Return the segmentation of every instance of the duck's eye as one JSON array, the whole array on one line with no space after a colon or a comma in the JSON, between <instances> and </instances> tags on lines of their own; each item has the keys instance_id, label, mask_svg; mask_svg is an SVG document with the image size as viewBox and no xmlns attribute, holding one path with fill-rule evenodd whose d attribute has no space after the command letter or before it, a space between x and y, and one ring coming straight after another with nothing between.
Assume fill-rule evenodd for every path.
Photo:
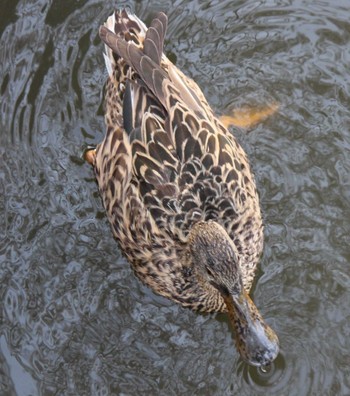
<instances>
[{"instance_id":1,"label":"duck's eye","mask_svg":"<svg viewBox=\"0 0 350 396\"><path fill-rule=\"evenodd\" d=\"M212 277L213 277L213 272L208 268L206 268L207 274Z\"/></svg>"}]
</instances>

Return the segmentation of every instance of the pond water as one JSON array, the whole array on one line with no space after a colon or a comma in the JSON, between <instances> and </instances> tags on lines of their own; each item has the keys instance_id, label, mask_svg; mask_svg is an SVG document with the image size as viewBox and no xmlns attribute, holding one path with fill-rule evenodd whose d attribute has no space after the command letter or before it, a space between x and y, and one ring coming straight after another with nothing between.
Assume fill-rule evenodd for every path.
<instances>
[{"instance_id":1,"label":"pond water","mask_svg":"<svg viewBox=\"0 0 350 396\"><path fill-rule=\"evenodd\" d=\"M350 9L348 0L310 2L306 0L120 1L118 7L128 6L148 24L156 12L163 10L170 16L165 52L181 69L199 83L214 109L220 114L226 114L235 108L261 106L273 102L280 103L278 112L248 131L237 129L233 131L248 153L256 175L265 222L265 248L253 296L263 315L280 336L281 352L274 364L265 372L246 366L236 351L227 319L222 315L198 315L154 294L136 279L113 239L98 193L92 169L81 160L82 146L99 142L104 134L102 89L106 76L98 29L116 5L114 1L90 0L2 0L0 23L0 93L1 97L0 144L0 395L299 395L350 395L350 155Z\"/></svg>"}]
</instances>

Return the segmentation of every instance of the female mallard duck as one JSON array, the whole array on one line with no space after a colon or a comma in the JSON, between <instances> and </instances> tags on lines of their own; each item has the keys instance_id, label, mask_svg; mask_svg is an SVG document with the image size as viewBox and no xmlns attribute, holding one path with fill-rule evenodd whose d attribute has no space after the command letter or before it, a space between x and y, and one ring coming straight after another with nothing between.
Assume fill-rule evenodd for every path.
<instances>
[{"instance_id":1,"label":"female mallard duck","mask_svg":"<svg viewBox=\"0 0 350 396\"><path fill-rule=\"evenodd\" d=\"M246 154L234 138L215 116L199 87L172 64L162 52L167 23L166 14L159 13L148 28L135 16L124 10L112 14L100 29L100 36L106 45L104 56L109 76L106 87L106 115L107 131L103 142L87 153L87 159L94 167L102 199L115 236L138 278L156 292L185 306L203 312L227 312L233 324L237 347L241 355L248 363L258 366L269 364L278 354L278 338L264 320L248 295L263 246L263 228L256 186Z\"/></svg>"}]
</instances>

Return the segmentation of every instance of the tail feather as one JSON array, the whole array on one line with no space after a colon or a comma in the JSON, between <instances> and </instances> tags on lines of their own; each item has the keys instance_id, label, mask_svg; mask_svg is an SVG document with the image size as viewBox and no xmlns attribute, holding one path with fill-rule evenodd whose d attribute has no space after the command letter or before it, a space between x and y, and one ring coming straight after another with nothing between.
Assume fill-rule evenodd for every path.
<instances>
[{"instance_id":1,"label":"tail feather","mask_svg":"<svg viewBox=\"0 0 350 396\"><path fill-rule=\"evenodd\" d=\"M107 20L104 25L107 29L126 41L132 41L139 47L141 46L144 40L147 30L146 26L136 15L129 13L124 9L120 11L116 10ZM105 49L104 58L106 66L109 76L112 76L114 72L117 65L118 57L109 46L105 43Z\"/></svg>"},{"instance_id":2,"label":"tail feather","mask_svg":"<svg viewBox=\"0 0 350 396\"><path fill-rule=\"evenodd\" d=\"M154 62L160 65L161 60L163 52L164 40L166 32L168 19L164 13L159 13L152 21L151 25L148 29L145 37L144 46L144 51L145 55L149 56Z\"/></svg>"},{"instance_id":3,"label":"tail feather","mask_svg":"<svg viewBox=\"0 0 350 396\"><path fill-rule=\"evenodd\" d=\"M149 29L148 29L144 38L144 46L140 47L134 43L134 40L127 40L125 35L134 33L129 31L122 36L119 30L116 34L105 26L101 26L100 31L100 37L105 43L117 56L120 60L124 62L136 72L140 78L148 87L162 104L166 108L166 103L163 90L163 80L167 78L167 74L160 65L160 61L163 55L164 36L167 24L167 18L165 14L159 13Z\"/></svg>"}]
</instances>

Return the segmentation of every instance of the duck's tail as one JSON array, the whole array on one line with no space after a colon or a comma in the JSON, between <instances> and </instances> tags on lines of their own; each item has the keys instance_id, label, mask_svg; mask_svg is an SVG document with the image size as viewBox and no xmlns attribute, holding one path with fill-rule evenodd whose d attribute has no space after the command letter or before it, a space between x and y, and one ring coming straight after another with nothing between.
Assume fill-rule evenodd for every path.
<instances>
[{"instance_id":1,"label":"duck's tail","mask_svg":"<svg viewBox=\"0 0 350 396\"><path fill-rule=\"evenodd\" d=\"M152 107L152 112L155 112L154 105L164 115L162 109L167 107L167 99L164 89L164 81L170 81L164 62L168 61L163 53L164 39L167 26L167 16L163 13L158 13L148 28L137 17L123 10L114 13L108 19L105 25L100 27L100 37L106 45L105 60L110 77L107 81L106 90L106 114L107 124L120 125L130 136L135 130L139 138L138 130L141 126L144 114ZM137 137L133 135L131 140Z\"/></svg>"},{"instance_id":2,"label":"duck's tail","mask_svg":"<svg viewBox=\"0 0 350 396\"><path fill-rule=\"evenodd\" d=\"M133 41L137 46L142 48L147 29L146 25L135 15L130 13L124 9L122 10L116 10L107 20L104 25L107 28L118 36L126 41ZM107 70L110 77L113 75L118 67L118 62L120 58L110 47L105 44L105 48L104 57ZM120 64L119 69L120 71Z\"/></svg>"}]
</instances>

